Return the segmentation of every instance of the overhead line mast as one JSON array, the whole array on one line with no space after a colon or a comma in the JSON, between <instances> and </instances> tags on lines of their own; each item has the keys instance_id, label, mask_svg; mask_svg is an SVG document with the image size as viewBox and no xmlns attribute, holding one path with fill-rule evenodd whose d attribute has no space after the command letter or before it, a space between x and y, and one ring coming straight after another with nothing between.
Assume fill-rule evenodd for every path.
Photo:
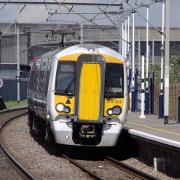
<instances>
[{"instance_id":1,"label":"overhead line mast","mask_svg":"<svg viewBox=\"0 0 180 180\"><path fill-rule=\"evenodd\" d=\"M170 0L166 0L165 5L165 32L166 36L165 41L165 55L164 72L164 124L168 124L169 108L169 65L170 51L169 53L170 49L170 41L169 43L170 37Z\"/></svg>"}]
</instances>

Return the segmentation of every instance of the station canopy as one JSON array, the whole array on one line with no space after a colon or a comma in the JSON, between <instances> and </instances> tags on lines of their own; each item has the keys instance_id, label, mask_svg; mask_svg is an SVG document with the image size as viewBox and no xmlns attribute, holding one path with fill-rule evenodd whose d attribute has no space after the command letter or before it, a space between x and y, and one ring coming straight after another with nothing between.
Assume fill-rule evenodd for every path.
<instances>
[{"instance_id":1,"label":"station canopy","mask_svg":"<svg viewBox=\"0 0 180 180\"><path fill-rule=\"evenodd\" d=\"M4 0L0 0L0 23L8 23L31 24L75 24L96 25L106 25L115 26L121 23L127 15L133 13L132 0ZM135 8L138 9L141 5L141 4L145 2L149 4L153 3L153 0L135 0Z\"/></svg>"}]
</instances>

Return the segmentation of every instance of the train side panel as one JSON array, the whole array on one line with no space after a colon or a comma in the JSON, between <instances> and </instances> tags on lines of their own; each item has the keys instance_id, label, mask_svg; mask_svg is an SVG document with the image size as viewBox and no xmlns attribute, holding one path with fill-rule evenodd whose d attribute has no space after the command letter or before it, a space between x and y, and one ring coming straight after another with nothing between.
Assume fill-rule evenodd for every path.
<instances>
[{"instance_id":1,"label":"train side panel","mask_svg":"<svg viewBox=\"0 0 180 180\"><path fill-rule=\"evenodd\" d=\"M47 111L47 96L48 92L49 80L51 65L51 61L48 59L40 59L36 61L32 64L30 76L28 87L28 98L29 110L34 112L35 115L41 118L46 119Z\"/></svg>"}]
</instances>

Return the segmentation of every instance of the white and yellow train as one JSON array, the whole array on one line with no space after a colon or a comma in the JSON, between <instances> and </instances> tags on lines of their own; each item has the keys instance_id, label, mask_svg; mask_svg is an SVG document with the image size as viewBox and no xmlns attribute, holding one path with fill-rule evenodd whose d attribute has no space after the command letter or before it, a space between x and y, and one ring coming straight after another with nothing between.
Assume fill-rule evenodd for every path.
<instances>
[{"instance_id":1,"label":"white and yellow train","mask_svg":"<svg viewBox=\"0 0 180 180\"><path fill-rule=\"evenodd\" d=\"M82 44L69 47L63 50L58 50L49 52L43 55L37 60L32 63L29 83L28 88L28 110L29 118L28 122L30 129L38 135L44 137L46 141L51 142L53 141L59 144L74 145L87 145L107 147L115 146L122 129L122 125L125 123L127 114L128 106L127 78L126 67L126 63L122 56L113 50L103 46L94 44Z\"/></svg>"}]
</instances>

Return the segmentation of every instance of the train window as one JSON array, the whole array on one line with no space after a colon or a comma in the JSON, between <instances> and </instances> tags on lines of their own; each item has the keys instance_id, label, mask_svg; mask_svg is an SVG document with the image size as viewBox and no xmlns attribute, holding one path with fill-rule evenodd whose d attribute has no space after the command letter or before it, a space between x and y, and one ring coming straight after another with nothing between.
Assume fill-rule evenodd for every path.
<instances>
[{"instance_id":1,"label":"train window","mask_svg":"<svg viewBox=\"0 0 180 180\"><path fill-rule=\"evenodd\" d=\"M105 82L105 97L108 98L119 98L124 96L123 89L124 89L123 86L123 81L124 83L123 76L124 78L123 73L123 65L121 64L112 64L108 63L110 64L106 64Z\"/></svg>"},{"instance_id":2,"label":"train window","mask_svg":"<svg viewBox=\"0 0 180 180\"><path fill-rule=\"evenodd\" d=\"M70 96L74 96L75 94L75 77L76 73L75 69L76 67L76 63L74 62L58 62L58 66L56 76L56 84L55 86L56 94L61 95Z\"/></svg>"}]
</instances>

